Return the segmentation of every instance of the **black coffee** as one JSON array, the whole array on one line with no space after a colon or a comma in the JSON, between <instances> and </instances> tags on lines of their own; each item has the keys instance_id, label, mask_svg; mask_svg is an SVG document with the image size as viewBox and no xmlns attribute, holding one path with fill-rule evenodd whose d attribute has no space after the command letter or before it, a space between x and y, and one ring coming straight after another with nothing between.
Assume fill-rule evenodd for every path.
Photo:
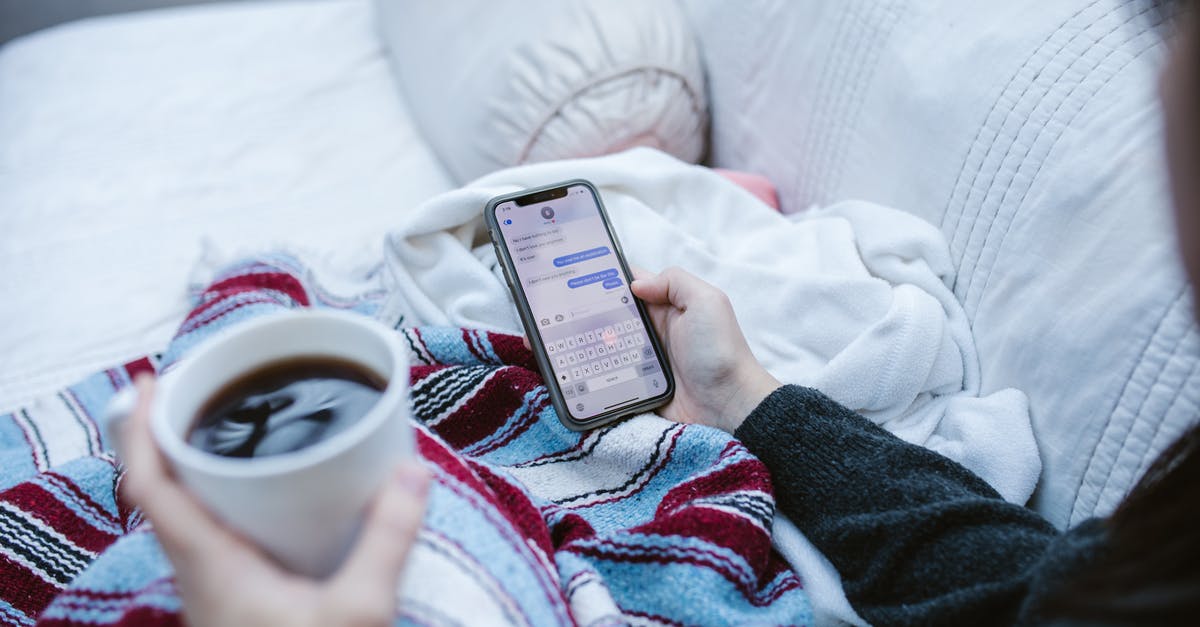
<instances>
[{"instance_id":1,"label":"black coffee","mask_svg":"<svg viewBox=\"0 0 1200 627\"><path fill-rule=\"evenodd\" d=\"M320 357L302 357L271 363L242 376L223 387L202 407L187 438L190 445L218 455L247 458L275 455L295 451L325 440L343 431L367 413L380 397L387 382L362 366L340 359Z\"/></svg>"}]
</instances>

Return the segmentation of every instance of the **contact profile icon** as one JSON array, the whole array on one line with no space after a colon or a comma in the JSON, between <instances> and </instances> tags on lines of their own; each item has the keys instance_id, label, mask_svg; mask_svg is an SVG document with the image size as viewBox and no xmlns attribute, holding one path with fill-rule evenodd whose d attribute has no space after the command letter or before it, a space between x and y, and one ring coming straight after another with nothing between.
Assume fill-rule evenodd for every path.
<instances>
[{"instance_id":1,"label":"contact profile icon","mask_svg":"<svg viewBox=\"0 0 1200 627\"><path fill-rule=\"evenodd\" d=\"M555 210L551 207L547 206L542 208L540 213L543 218L548 220L553 219L555 215Z\"/></svg>"}]
</instances>

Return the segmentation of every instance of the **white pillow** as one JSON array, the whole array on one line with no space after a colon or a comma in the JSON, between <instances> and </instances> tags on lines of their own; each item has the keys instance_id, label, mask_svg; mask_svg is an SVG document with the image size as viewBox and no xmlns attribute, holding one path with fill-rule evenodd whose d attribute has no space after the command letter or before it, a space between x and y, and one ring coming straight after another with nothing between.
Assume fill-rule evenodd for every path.
<instances>
[{"instance_id":1,"label":"white pillow","mask_svg":"<svg viewBox=\"0 0 1200 627\"><path fill-rule=\"evenodd\" d=\"M449 170L461 183L495 170L527 162L600 155L637 145L654 147L693 163L706 152L707 104L699 52L688 23L675 2L668 0L456 0L452 2L375 0L377 20L402 91L422 132Z\"/></svg>"},{"instance_id":2,"label":"white pillow","mask_svg":"<svg viewBox=\"0 0 1200 627\"><path fill-rule=\"evenodd\" d=\"M1013 386L1028 393L1044 471L1032 505L1061 527L1111 512L1159 452L1195 421L1200 400L1200 339L1172 237L1156 85L1164 50L1151 0L1014 0L985 3L956 0L851 0L808 2L685 0L704 52L713 114L712 165L763 173L777 185L785 212L856 197L908 210L943 228L957 268L954 290L969 315L979 351L984 393Z\"/></svg>"}]
</instances>

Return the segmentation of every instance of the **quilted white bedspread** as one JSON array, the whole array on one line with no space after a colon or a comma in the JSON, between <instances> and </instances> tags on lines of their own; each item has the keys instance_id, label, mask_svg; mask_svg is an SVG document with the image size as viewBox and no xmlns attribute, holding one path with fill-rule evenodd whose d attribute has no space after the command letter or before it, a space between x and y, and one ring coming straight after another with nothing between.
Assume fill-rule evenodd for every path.
<instances>
[{"instance_id":1,"label":"quilted white bedspread","mask_svg":"<svg viewBox=\"0 0 1200 627\"><path fill-rule=\"evenodd\" d=\"M0 49L0 296L0 406L6 407L133 356L162 348L188 307L184 287L207 237L231 248L282 245L351 263L360 255L379 259L381 235L406 208L450 187L448 178L409 120L373 26L367 1L237 3L118 16L70 24L20 39Z\"/></svg>"},{"instance_id":2,"label":"quilted white bedspread","mask_svg":"<svg viewBox=\"0 0 1200 627\"><path fill-rule=\"evenodd\" d=\"M1200 339L1177 261L1164 174L1156 85L1164 47L1153 0L1012 0L1004 2L962 2L958 0L849 0L813 2L685 0L704 53L711 94L714 165L764 173L778 186L785 211L859 198L902 209L938 225L948 239L957 277L953 289L969 317L978 347L984 392L1011 387L1026 391L1044 467L1034 505L1061 527L1113 509L1154 457L1197 418L1200 400Z\"/></svg>"}]
</instances>

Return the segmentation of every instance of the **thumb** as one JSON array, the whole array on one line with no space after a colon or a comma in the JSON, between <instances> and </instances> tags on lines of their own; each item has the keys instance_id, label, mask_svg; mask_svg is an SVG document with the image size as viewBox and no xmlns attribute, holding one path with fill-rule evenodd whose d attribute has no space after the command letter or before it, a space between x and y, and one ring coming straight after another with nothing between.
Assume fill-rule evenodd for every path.
<instances>
[{"instance_id":1,"label":"thumb","mask_svg":"<svg viewBox=\"0 0 1200 627\"><path fill-rule=\"evenodd\" d=\"M664 274L657 275L639 272L635 272L635 278L630 284L630 288L634 295L649 304L658 305L670 304L669 299L669 282Z\"/></svg>"},{"instance_id":2,"label":"thumb","mask_svg":"<svg viewBox=\"0 0 1200 627\"><path fill-rule=\"evenodd\" d=\"M671 267L656 276L635 280L630 286L636 295L648 303L662 305L669 304L685 312L691 304L707 302L725 295L720 290L691 273L676 267Z\"/></svg>"},{"instance_id":3,"label":"thumb","mask_svg":"<svg viewBox=\"0 0 1200 627\"><path fill-rule=\"evenodd\" d=\"M430 481L429 473L417 462L403 462L380 491L372 506L357 544L335 577L334 587L345 587L369 598L394 599L398 583L408 555L423 522Z\"/></svg>"}]
</instances>

